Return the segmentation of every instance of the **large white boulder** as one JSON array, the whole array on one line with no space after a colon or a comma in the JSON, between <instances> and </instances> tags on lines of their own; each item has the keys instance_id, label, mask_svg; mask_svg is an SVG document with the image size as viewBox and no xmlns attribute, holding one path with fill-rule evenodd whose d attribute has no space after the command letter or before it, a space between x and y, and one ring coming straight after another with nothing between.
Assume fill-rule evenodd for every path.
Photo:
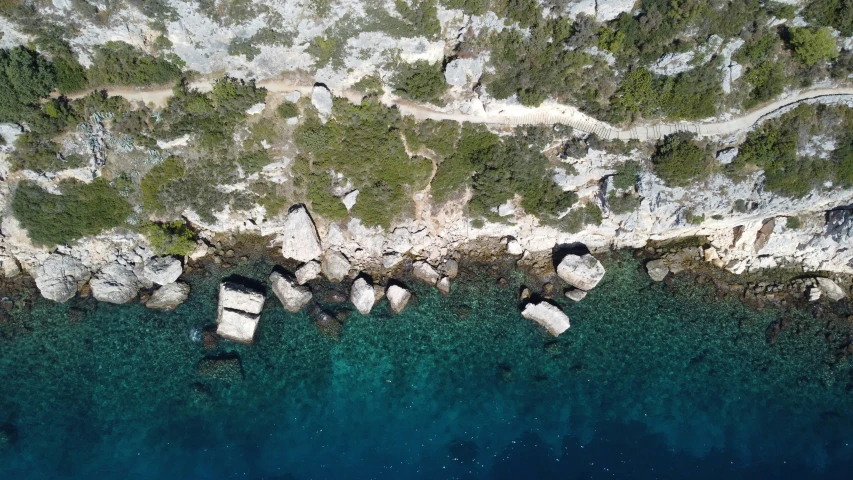
<instances>
[{"instance_id":1,"label":"large white boulder","mask_svg":"<svg viewBox=\"0 0 853 480\"><path fill-rule=\"evenodd\" d=\"M353 284L351 288L350 297L351 302L361 314L365 315L369 314L376 300L376 294L373 286L366 281L363 277L359 277Z\"/></svg>"},{"instance_id":2,"label":"large white boulder","mask_svg":"<svg viewBox=\"0 0 853 480\"><path fill-rule=\"evenodd\" d=\"M177 282L164 285L155 290L144 306L154 309L172 309L183 303L188 298L190 291L190 286L184 283Z\"/></svg>"},{"instance_id":3,"label":"large white boulder","mask_svg":"<svg viewBox=\"0 0 853 480\"><path fill-rule=\"evenodd\" d=\"M591 254L588 253L583 255L570 254L566 255L558 266L557 271L558 276L563 280L576 288L588 291L595 287L604 276L605 270L602 264Z\"/></svg>"},{"instance_id":4,"label":"large white boulder","mask_svg":"<svg viewBox=\"0 0 853 480\"><path fill-rule=\"evenodd\" d=\"M304 206L301 205L294 208L289 212L284 224L282 255L286 258L294 259L300 262L308 262L317 258L322 254L322 250L319 237L316 230L314 223Z\"/></svg>"},{"instance_id":5,"label":"large white boulder","mask_svg":"<svg viewBox=\"0 0 853 480\"><path fill-rule=\"evenodd\" d=\"M670 270L666 263L664 259L657 259L651 261L646 264L646 268L648 273L650 277L653 281L658 282L663 281L667 274L669 274Z\"/></svg>"},{"instance_id":6,"label":"large white boulder","mask_svg":"<svg viewBox=\"0 0 853 480\"><path fill-rule=\"evenodd\" d=\"M176 282L183 271L181 261L173 257L164 256L162 257L153 257L145 261L143 271L144 277L153 282L159 285L166 285Z\"/></svg>"},{"instance_id":7,"label":"large white boulder","mask_svg":"<svg viewBox=\"0 0 853 480\"><path fill-rule=\"evenodd\" d=\"M418 261L413 263L413 275L418 279L430 285L435 286L442 276L428 263L424 261Z\"/></svg>"},{"instance_id":8,"label":"large white boulder","mask_svg":"<svg viewBox=\"0 0 853 480\"><path fill-rule=\"evenodd\" d=\"M444 276L437 282L436 287L442 294L447 295L451 292L451 286L449 278L450 277Z\"/></svg>"},{"instance_id":9,"label":"large white boulder","mask_svg":"<svg viewBox=\"0 0 853 480\"><path fill-rule=\"evenodd\" d=\"M308 287L298 285L277 272L273 272L269 278L273 292L287 311L294 313L302 309L312 298L312 293Z\"/></svg>"},{"instance_id":10,"label":"large white boulder","mask_svg":"<svg viewBox=\"0 0 853 480\"><path fill-rule=\"evenodd\" d=\"M36 270L35 282L43 297L60 303L71 299L77 292L91 277L91 272L78 260L70 256L54 253L47 258Z\"/></svg>"},{"instance_id":11,"label":"large white boulder","mask_svg":"<svg viewBox=\"0 0 853 480\"><path fill-rule=\"evenodd\" d=\"M558 336L570 327L570 321L568 316L557 307L547 302L539 303L528 303L522 312L522 316L526 319L532 320L544 327L554 336Z\"/></svg>"},{"instance_id":12,"label":"large white boulder","mask_svg":"<svg viewBox=\"0 0 853 480\"><path fill-rule=\"evenodd\" d=\"M217 318L217 334L224 338L234 341L249 344L253 341L254 334L258 325L265 298L263 294L243 285L230 282L225 282L220 285Z\"/></svg>"},{"instance_id":13,"label":"large white boulder","mask_svg":"<svg viewBox=\"0 0 853 480\"><path fill-rule=\"evenodd\" d=\"M298 268L295 272L296 280L298 284L303 285L308 282L317 279L321 272L321 266L319 262L315 261L311 261Z\"/></svg>"},{"instance_id":14,"label":"large white boulder","mask_svg":"<svg viewBox=\"0 0 853 480\"><path fill-rule=\"evenodd\" d=\"M140 287L140 281L132 269L126 266L114 262L103 267L94 277L90 282L91 291L94 298L99 301L117 304L121 304L126 303L136 296Z\"/></svg>"},{"instance_id":15,"label":"large white boulder","mask_svg":"<svg viewBox=\"0 0 853 480\"><path fill-rule=\"evenodd\" d=\"M320 120L324 123L329 119L332 113L333 105L333 98L331 93L326 86L317 84L312 89L311 101L314 107L317 109Z\"/></svg>"},{"instance_id":16,"label":"large white boulder","mask_svg":"<svg viewBox=\"0 0 853 480\"><path fill-rule=\"evenodd\" d=\"M843 289L832 280L824 277L818 277L816 280L821 292L829 299L833 301L839 301L845 298L846 294Z\"/></svg>"},{"instance_id":17,"label":"large white boulder","mask_svg":"<svg viewBox=\"0 0 853 480\"><path fill-rule=\"evenodd\" d=\"M406 289L397 285L391 285L386 290L386 296L392 311L395 313L399 313L404 309L411 297L411 293Z\"/></svg>"},{"instance_id":18,"label":"large white boulder","mask_svg":"<svg viewBox=\"0 0 853 480\"><path fill-rule=\"evenodd\" d=\"M352 265L347 258L342 253L335 251L328 251L323 255L322 264L322 272L329 280L339 282L343 280L348 274Z\"/></svg>"}]
</instances>

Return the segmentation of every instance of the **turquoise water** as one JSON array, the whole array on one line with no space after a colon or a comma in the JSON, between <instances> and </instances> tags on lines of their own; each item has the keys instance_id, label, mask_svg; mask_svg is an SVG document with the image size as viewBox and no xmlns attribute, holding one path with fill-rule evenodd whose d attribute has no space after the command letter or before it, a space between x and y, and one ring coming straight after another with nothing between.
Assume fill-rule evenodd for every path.
<instances>
[{"instance_id":1,"label":"turquoise water","mask_svg":"<svg viewBox=\"0 0 853 480\"><path fill-rule=\"evenodd\" d=\"M194 279L191 299L173 312L154 312L137 305L114 306L81 299L62 306L39 299L28 313L17 313L0 325L0 420L11 443L0 451L0 479L124 479L521 478L848 478L853 459L853 364L841 353L845 322L811 311L751 310L736 302L716 300L713 291L692 283L652 284L634 259L616 256L605 261L606 279L580 304L560 303L572 319L572 328L556 341L518 315L517 292L524 280L519 273L502 289L488 273L471 274L457 282L450 297L415 286L417 302L395 317L383 301L369 317L351 313L337 336L318 330L306 314L286 314L271 294L252 347L220 342L216 350L205 350L200 332L214 321L218 280L235 272L215 271ZM239 268L237 274L263 280L271 267L259 262ZM240 358L240 366L228 361L215 377L201 375L213 358ZM787 325L771 345L766 340L767 326L783 319Z\"/></svg>"}]
</instances>

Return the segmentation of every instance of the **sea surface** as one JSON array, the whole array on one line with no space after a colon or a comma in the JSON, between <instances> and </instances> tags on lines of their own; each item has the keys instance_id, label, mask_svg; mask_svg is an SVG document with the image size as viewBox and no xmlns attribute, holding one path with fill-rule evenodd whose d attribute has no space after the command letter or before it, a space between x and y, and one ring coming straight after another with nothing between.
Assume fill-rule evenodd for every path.
<instances>
[{"instance_id":1,"label":"sea surface","mask_svg":"<svg viewBox=\"0 0 853 480\"><path fill-rule=\"evenodd\" d=\"M615 254L604 261L608 272L603 282L579 304L556 299L572 319L572 328L556 340L518 314L518 291L525 281L521 273L510 275L504 288L488 270L466 270L448 297L412 283L418 298L400 315L393 315L383 300L368 317L351 312L338 333L318 330L306 313L286 314L271 292L253 346L223 342L205 349L203 329L215 322L218 281L231 274L264 281L272 266L260 259L230 271L212 270L190 278L193 290L190 300L172 312L155 312L138 305L108 305L81 298L63 305L36 299L30 311L14 311L0 327L0 421L6 440L0 443L0 479L605 479L776 479L851 478L853 465L853 361L838 352L844 342L817 310L753 310L733 300L717 300L714 290L687 278L654 285L631 256ZM785 325L771 344L766 333L775 321ZM333 314L345 307L327 304Z\"/></svg>"}]
</instances>

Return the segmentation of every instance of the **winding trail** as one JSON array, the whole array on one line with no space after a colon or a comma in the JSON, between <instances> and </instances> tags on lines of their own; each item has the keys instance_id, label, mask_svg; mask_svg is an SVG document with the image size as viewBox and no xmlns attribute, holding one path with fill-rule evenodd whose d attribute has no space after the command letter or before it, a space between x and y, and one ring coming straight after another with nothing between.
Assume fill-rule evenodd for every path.
<instances>
[{"instance_id":1,"label":"winding trail","mask_svg":"<svg viewBox=\"0 0 853 480\"><path fill-rule=\"evenodd\" d=\"M721 122L665 122L650 124L638 124L626 129L620 129L586 115L574 107L548 101L535 108L513 105L497 111L482 111L472 114L444 112L433 107L412 102L387 93L380 98L385 105L398 108L402 114L412 116L419 120L430 119L512 126L521 125L545 125L564 124L582 132L593 133L606 139L653 141L675 132L688 131L704 137L713 136L728 136L746 131L756 124L773 117L801 103L836 103L843 102L853 105L853 87L836 87L801 90L752 110L745 114ZM119 95L131 101L139 101L163 107L172 95L172 88L145 90L118 87L105 89L112 95ZM279 80L265 80L256 83L273 93L286 93L298 91L304 95L310 95L313 85L295 84ZM337 96L357 103L362 97L357 91L346 90L333 92ZM212 88L212 80L203 80L189 84L191 88L208 91ZM85 92L72 96L78 98L89 93Z\"/></svg>"}]
</instances>

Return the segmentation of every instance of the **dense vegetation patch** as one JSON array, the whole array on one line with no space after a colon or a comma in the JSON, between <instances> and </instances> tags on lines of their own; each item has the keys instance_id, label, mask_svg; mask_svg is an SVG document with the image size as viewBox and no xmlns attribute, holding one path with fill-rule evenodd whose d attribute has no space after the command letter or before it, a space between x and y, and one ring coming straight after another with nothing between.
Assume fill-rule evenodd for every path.
<instances>
[{"instance_id":1,"label":"dense vegetation patch","mask_svg":"<svg viewBox=\"0 0 853 480\"><path fill-rule=\"evenodd\" d=\"M97 85L123 85L146 86L173 83L182 76L181 68L168 60L148 55L136 48L124 42L111 41L95 47L92 59L93 63L88 72L90 82Z\"/></svg>"},{"instance_id":2,"label":"dense vegetation patch","mask_svg":"<svg viewBox=\"0 0 853 480\"><path fill-rule=\"evenodd\" d=\"M424 60L420 60L412 64L403 64L398 68L398 72L395 78L394 83L396 91L416 101L434 103L439 103L442 96L447 89L447 85L445 79L440 63L432 64Z\"/></svg>"},{"instance_id":3,"label":"dense vegetation patch","mask_svg":"<svg viewBox=\"0 0 853 480\"><path fill-rule=\"evenodd\" d=\"M663 180L668 186L686 186L694 182L705 178L710 172L710 159L708 153L694 141L695 134L682 132L666 136L657 143L656 150L652 157L655 174Z\"/></svg>"},{"instance_id":4,"label":"dense vegetation patch","mask_svg":"<svg viewBox=\"0 0 853 480\"><path fill-rule=\"evenodd\" d=\"M159 223L149 223L142 228L148 239L154 251L158 255L187 256L196 248L196 236L192 229L189 228L185 222L181 220Z\"/></svg>"},{"instance_id":5,"label":"dense vegetation patch","mask_svg":"<svg viewBox=\"0 0 853 480\"><path fill-rule=\"evenodd\" d=\"M812 0L806 7L804 12L807 19L821 25L830 26L838 30L844 36L853 36L853 3L849 0Z\"/></svg>"},{"instance_id":6,"label":"dense vegetation patch","mask_svg":"<svg viewBox=\"0 0 853 480\"><path fill-rule=\"evenodd\" d=\"M55 70L50 62L38 53L25 47L18 47L10 50L0 49L0 122L13 122L30 117L31 111L39 109L39 102L41 98L46 97L55 88L57 80Z\"/></svg>"},{"instance_id":7,"label":"dense vegetation patch","mask_svg":"<svg viewBox=\"0 0 853 480\"><path fill-rule=\"evenodd\" d=\"M19 184L12 201L12 210L15 216L27 230L30 238L35 243L48 246L66 244L87 235L95 235L107 229L122 225L131 213L131 206L104 179L97 179L88 184L67 180L60 184L61 196L49 193L34 183L26 181Z\"/></svg>"}]
</instances>

